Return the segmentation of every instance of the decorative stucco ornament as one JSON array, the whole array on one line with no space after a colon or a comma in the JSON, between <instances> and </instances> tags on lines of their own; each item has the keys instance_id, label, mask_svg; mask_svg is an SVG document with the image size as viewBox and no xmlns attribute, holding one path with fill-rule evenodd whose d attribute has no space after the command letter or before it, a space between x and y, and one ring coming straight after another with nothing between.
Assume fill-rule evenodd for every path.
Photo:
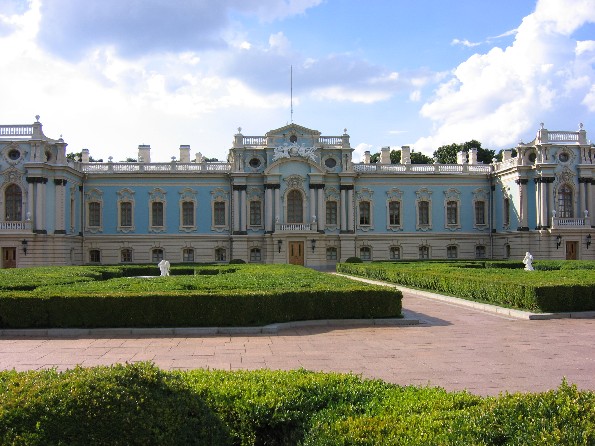
<instances>
[{"instance_id":1,"label":"decorative stucco ornament","mask_svg":"<svg viewBox=\"0 0 595 446\"><path fill-rule=\"evenodd\" d=\"M298 157L305 158L313 162L317 162L316 151L316 147L307 147L303 144L299 145L296 143L286 143L281 146L274 147L274 153L272 161L276 161L283 158Z\"/></svg>"}]
</instances>

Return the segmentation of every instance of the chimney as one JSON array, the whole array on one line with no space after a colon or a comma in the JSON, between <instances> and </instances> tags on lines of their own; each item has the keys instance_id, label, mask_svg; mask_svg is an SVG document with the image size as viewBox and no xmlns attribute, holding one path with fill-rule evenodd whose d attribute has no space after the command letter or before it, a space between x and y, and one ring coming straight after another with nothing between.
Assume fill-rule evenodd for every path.
<instances>
[{"instance_id":1,"label":"chimney","mask_svg":"<svg viewBox=\"0 0 595 446\"><path fill-rule=\"evenodd\" d=\"M181 163L190 163L190 145L180 145L180 156L179 158Z\"/></svg>"},{"instance_id":2,"label":"chimney","mask_svg":"<svg viewBox=\"0 0 595 446\"><path fill-rule=\"evenodd\" d=\"M370 164L370 160L371 156L370 151L365 151L364 154L364 164Z\"/></svg>"},{"instance_id":3,"label":"chimney","mask_svg":"<svg viewBox=\"0 0 595 446\"><path fill-rule=\"evenodd\" d=\"M138 148L138 162L149 163L151 162L150 153L151 148L150 145L139 145Z\"/></svg>"},{"instance_id":4,"label":"chimney","mask_svg":"<svg viewBox=\"0 0 595 446\"><path fill-rule=\"evenodd\" d=\"M380 160L381 164L391 164L390 155L390 147L386 146L388 147L382 147L381 150L381 155Z\"/></svg>"},{"instance_id":5,"label":"chimney","mask_svg":"<svg viewBox=\"0 0 595 446\"><path fill-rule=\"evenodd\" d=\"M401 164L411 164L411 160L410 155L411 151L410 146L402 146L401 151Z\"/></svg>"},{"instance_id":6,"label":"chimney","mask_svg":"<svg viewBox=\"0 0 595 446\"><path fill-rule=\"evenodd\" d=\"M82 163L89 163L90 156L89 149L85 149L82 149L81 159Z\"/></svg>"}]
</instances>

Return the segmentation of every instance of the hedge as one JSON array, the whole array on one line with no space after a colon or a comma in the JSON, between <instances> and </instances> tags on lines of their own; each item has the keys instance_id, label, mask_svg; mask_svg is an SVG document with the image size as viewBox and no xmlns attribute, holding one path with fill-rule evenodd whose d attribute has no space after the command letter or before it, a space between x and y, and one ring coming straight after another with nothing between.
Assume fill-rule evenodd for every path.
<instances>
[{"instance_id":1,"label":"hedge","mask_svg":"<svg viewBox=\"0 0 595 446\"><path fill-rule=\"evenodd\" d=\"M132 365L73 369L69 371L0 372L0 438L3 444L45 445L50 444L88 445L121 444L165 445L171 444L320 446L357 445L532 445L539 444L572 445L595 445L595 394L563 382L558 389L536 394L509 394L486 398L463 392L447 392L440 388L400 386L377 380L365 380L352 374L318 373L303 370L285 371L241 371L233 372L200 370L164 372L147 362Z\"/></svg>"},{"instance_id":2,"label":"hedge","mask_svg":"<svg viewBox=\"0 0 595 446\"><path fill-rule=\"evenodd\" d=\"M385 287L367 285L300 267L285 265L244 265L222 266L209 265L191 268L192 275L147 278L117 277L142 270L137 267L119 267L101 268L70 267L65 270L78 273L67 274L68 279L52 282L48 285L40 285L36 279L34 289L0 290L0 328L88 327L154 327L255 326L301 320L401 317L401 295L399 291ZM57 276L53 269L47 269L49 277ZM38 277L44 272L34 269L33 276Z\"/></svg>"},{"instance_id":3,"label":"hedge","mask_svg":"<svg viewBox=\"0 0 595 446\"><path fill-rule=\"evenodd\" d=\"M595 311L595 262L572 262L544 261L533 263L537 271L525 271L521 268L514 268L519 262L404 262L360 264L337 264L337 272L391 282L409 287L433 291L466 299L507 307L539 312ZM580 275L575 272L581 268Z\"/></svg>"}]
</instances>

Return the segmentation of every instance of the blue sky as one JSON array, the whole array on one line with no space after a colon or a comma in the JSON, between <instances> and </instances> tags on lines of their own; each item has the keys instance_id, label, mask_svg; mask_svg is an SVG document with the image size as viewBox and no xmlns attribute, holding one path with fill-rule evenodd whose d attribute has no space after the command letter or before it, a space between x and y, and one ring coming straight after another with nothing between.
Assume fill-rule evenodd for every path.
<instances>
[{"instance_id":1,"label":"blue sky","mask_svg":"<svg viewBox=\"0 0 595 446\"><path fill-rule=\"evenodd\" d=\"M595 127L595 3L591 0L333 0L27 0L0 0L0 64L1 124L26 124L39 114L48 137L63 136L70 152L88 148L94 158L136 158L138 144L151 144L153 161L169 161L181 144L190 144L192 152L224 160L238 126L246 136L261 135L290 121L290 67L293 67L293 121L329 136L340 135L346 127L358 160L366 149L376 153L383 146L410 146L429 155L440 145L477 139L487 148L500 149L515 146L519 140L531 141L541 121L551 130L576 130L582 121L588 133Z\"/></svg>"}]
</instances>

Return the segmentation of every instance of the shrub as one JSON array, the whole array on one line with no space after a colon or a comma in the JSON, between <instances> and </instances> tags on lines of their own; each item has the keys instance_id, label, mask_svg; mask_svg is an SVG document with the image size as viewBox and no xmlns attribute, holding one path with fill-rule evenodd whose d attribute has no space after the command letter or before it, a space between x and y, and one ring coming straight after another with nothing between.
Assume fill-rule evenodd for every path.
<instances>
[{"instance_id":1,"label":"shrub","mask_svg":"<svg viewBox=\"0 0 595 446\"><path fill-rule=\"evenodd\" d=\"M246 262L242 259L237 258L235 259L231 259L229 263L230 264L246 264Z\"/></svg>"},{"instance_id":2,"label":"shrub","mask_svg":"<svg viewBox=\"0 0 595 446\"><path fill-rule=\"evenodd\" d=\"M345 263L364 263L362 259L358 257L350 257L345 260Z\"/></svg>"}]
</instances>

